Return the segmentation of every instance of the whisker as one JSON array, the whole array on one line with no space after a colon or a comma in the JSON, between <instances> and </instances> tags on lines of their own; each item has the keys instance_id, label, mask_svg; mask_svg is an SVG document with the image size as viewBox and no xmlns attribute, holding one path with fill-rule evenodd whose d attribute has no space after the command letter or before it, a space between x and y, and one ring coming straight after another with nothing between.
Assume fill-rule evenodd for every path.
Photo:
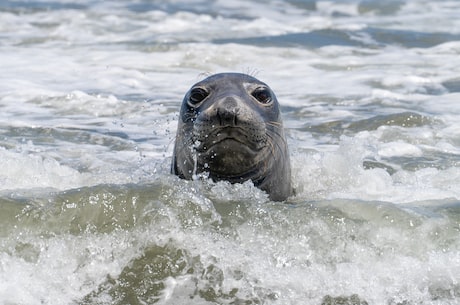
<instances>
[{"instance_id":1,"label":"whisker","mask_svg":"<svg viewBox=\"0 0 460 305\"><path fill-rule=\"evenodd\" d=\"M287 142L284 136L283 137L282 129L278 128L273 128L275 129L267 129L267 135L270 134L271 134L273 139L275 135L279 140L282 140L285 145ZM282 124L279 124L280 128Z\"/></svg>"},{"instance_id":2,"label":"whisker","mask_svg":"<svg viewBox=\"0 0 460 305\"><path fill-rule=\"evenodd\" d=\"M287 142L285 138L281 134L277 132L270 131L268 132L267 133L267 137L269 137L271 141L270 142L275 145L280 152L284 152L286 145L287 147ZM275 157L275 153L273 153L273 157L274 155ZM275 147L274 149L273 147L273 152L274 152Z\"/></svg>"},{"instance_id":3,"label":"whisker","mask_svg":"<svg viewBox=\"0 0 460 305\"><path fill-rule=\"evenodd\" d=\"M268 125L281 127L282 125L282 123L281 122L273 121L269 121L265 123Z\"/></svg>"}]
</instances>

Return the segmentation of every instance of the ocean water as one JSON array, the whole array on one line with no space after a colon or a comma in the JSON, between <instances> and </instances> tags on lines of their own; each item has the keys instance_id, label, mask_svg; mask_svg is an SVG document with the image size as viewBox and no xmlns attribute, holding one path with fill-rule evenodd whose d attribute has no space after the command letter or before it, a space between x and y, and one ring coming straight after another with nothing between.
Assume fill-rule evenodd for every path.
<instances>
[{"instance_id":1,"label":"ocean water","mask_svg":"<svg viewBox=\"0 0 460 305\"><path fill-rule=\"evenodd\" d=\"M390 0L350 0L188 1L5 0L0 2L0 304L195 304L432 305L460 304L460 18L460 1ZM271 86L280 101L289 145L296 195L283 202L271 202L265 194L250 183L236 184L181 180L169 173L178 113L182 98L190 86L210 74L228 71L250 73Z\"/></svg>"}]
</instances>

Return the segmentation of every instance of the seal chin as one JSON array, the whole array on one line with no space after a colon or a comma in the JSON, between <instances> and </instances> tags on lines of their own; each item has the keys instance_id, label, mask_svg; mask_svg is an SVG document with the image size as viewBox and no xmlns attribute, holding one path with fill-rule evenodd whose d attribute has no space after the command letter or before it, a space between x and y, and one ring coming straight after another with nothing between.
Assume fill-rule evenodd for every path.
<instances>
[{"instance_id":1,"label":"seal chin","mask_svg":"<svg viewBox=\"0 0 460 305\"><path fill-rule=\"evenodd\" d=\"M263 150L263 148L256 148L243 141L240 139L229 137L220 138L218 142L210 143L208 147L206 143L200 143L199 147L195 148L197 155L197 169L202 169L210 172L210 177L213 178L218 177L218 180L223 179L225 177L244 177L246 172L253 171L255 165L260 163L266 156L269 150ZM234 181L242 181L239 179ZM230 181L234 179L226 179Z\"/></svg>"}]
</instances>

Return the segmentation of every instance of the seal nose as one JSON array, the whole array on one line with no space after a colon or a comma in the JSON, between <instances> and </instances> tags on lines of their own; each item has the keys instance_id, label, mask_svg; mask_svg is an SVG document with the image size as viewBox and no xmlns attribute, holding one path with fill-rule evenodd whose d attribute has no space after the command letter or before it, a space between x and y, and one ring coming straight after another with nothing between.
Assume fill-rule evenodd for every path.
<instances>
[{"instance_id":1,"label":"seal nose","mask_svg":"<svg viewBox=\"0 0 460 305\"><path fill-rule=\"evenodd\" d=\"M239 109L237 100L233 97L227 97L224 99L217 105L216 114L221 126L235 126L238 124L238 120L237 120L239 112Z\"/></svg>"}]
</instances>

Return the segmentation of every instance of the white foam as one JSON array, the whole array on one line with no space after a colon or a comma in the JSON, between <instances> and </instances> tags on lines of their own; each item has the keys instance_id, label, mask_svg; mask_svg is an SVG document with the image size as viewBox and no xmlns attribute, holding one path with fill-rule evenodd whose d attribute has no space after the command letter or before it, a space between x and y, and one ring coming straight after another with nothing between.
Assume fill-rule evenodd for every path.
<instances>
[{"instance_id":1,"label":"white foam","mask_svg":"<svg viewBox=\"0 0 460 305\"><path fill-rule=\"evenodd\" d=\"M2 170L0 174L0 180L1 190L29 189L40 188L54 188L62 190L80 185L85 179L85 175L81 175L78 171L67 166L60 165L54 158L45 158L37 154L25 152L12 152L4 149L0 149L0 154L2 161Z\"/></svg>"},{"instance_id":2,"label":"white foam","mask_svg":"<svg viewBox=\"0 0 460 305\"><path fill-rule=\"evenodd\" d=\"M409 157L419 157L423 155L423 151L418 147L414 145L400 141L395 142L389 142L381 144L378 152L379 156L384 157L404 156Z\"/></svg>"},{"instance_id":3,"label":"white foam","mask_svg":"<svg viewBox=\"0 0 460 305\"><path fill-rule=\"evenodd\" d=\"M366 157L372 156L377 157L392 157L396 156L413 157L422 156L422 149L414 145L405 143L376 143L367 131L358 138L343 138L337 151L330 151L322 153L299 153L293 157L293 169L294 183L300 198L326 198L335 199L342 198L364 200L376 200L397 203L407 203L427 200L460 199L460 188L456 182L460 176L460 169L456 167L445 169L428 168L412 171L400 169L392 175L382 168L366 169L363 163Z\"/></svg>"},{"instance_id":4,"label":"white foam","mask_svg":"<svg viewBox=\"0 0 460 305\"><path fill-rule=\"evenodd\" d=\"M5 303L37 304L37 301L47 304L68 304L74 300L81 298L94 289L109 274L118 274L126 263L129 258L136 254L137 248L132 246L128 246L129 240L119 240L120 236L108 235L97 237L93 235L90 239L64 234L54 239L43 239L39 237L27 240L35 234L27 234L23 231L24 236L18 247L22 245L31 247L32 251L36 251L37 255L31 259L23 259L20 252L10 255L4 252L0 253L1 268L0 279L0 300ZM117 256L117 260L112 260L112 255ZM123 251L125 255L120 255L119 251Z\"/></svg>"}]
</instances>

